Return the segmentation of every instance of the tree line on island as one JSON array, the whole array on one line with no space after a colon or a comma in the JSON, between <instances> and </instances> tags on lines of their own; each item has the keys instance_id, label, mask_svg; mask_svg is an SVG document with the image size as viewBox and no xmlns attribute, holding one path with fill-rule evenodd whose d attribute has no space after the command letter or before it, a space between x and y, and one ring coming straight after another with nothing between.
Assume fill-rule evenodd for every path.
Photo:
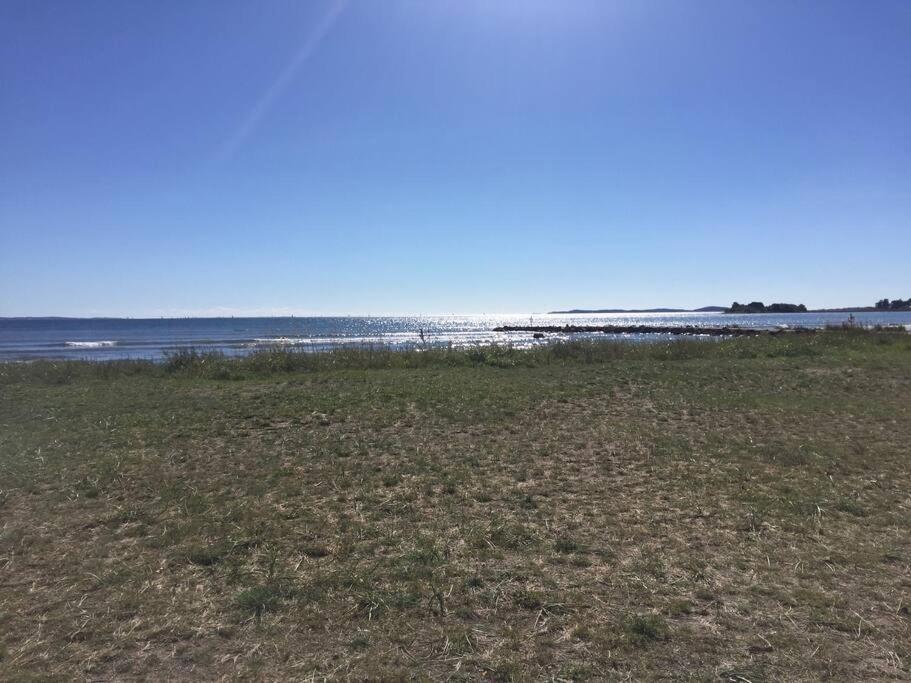
<instances>
[{"instance_id":1,"label":"tree line on island","mask_svg":"<svg viewBox=\"0 0 911 683\"><path fill-rule=\"evenodd\" d=\"M875 306L846 307L840 308L808 309L804 304L782 303L773 303L767 306L761 300L745 304L734 301L730 307L718 306L707 306L695 309L669 308L630 309L612 308L588 309L577 309L549 311L549 314L578 315L583 314L612 313L674 313L693 312L743 314L764 313L827 313L875 312L898 311L911 311L911 297L906 300L898 299L890 300L885 298L876 302Z\"/></svg>"},{"instance_id":2,"label":"tree line on island","mask_svg":"<svg viewBox=\"0 0 911 683\"><path fill-rule=\"evenodd\" d=\"M762 303L764 302L755 301L748 304L742 304L736 301L724 312L739 314L764 313L805 313L809 309L803 304L779 303L774 303L767 306Z\"/></svg>"},{"instance_id":3,"label":"tree line on island","mask_svg":"<svg viewBox=\"0 0 911 683\"><path fill-rule=\"evenodd\" d=\"M896 311L894 310L911 310L911 296L906 300L898 299L890 300L886 298L877 301L874 308L881 311L886 310Z\"/></svg>"},{"instance_id":4,"label":"tree line on island","mask_svg":"<svg viewBox=\"0 0 911 683\"><path fill-rule=\"evenodd\" d=\"M805 313L809 311L804 304L782 303L773 303L767 306L763 302L755 301L748 304L742 304L736 301L723 312L735 314L772 313ZM906 300L898 299L890 300L885 298L876 302L875 307L836 309L820 309L819 312L834 311L907 311L911 310L911 298Z\"/></svg>"}]
</instances>

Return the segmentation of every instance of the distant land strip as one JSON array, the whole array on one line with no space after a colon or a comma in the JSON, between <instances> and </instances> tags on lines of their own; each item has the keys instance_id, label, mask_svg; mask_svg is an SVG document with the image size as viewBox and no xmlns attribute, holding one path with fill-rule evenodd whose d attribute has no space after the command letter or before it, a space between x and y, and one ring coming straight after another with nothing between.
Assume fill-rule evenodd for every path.
<instances>
[{"instance_id":1,"label":"distant land strip","mask_svg":"<svg viewBox=\"0 0 911 683\"><path fill-rule=\"evenodd\" d=\"M905 308L886 309L873 306L868 306L864 307L853 307L833 308L811 309L807 312L812 313L851 313L864 312L887 313L908 313L911 309Z\"/></svg>"},{"instance_id":2,"label":"distant land strip","mask_svg":"<svg viewBox=\"0 0 911 683\"><path fill-rule=\"evenodd\" d=\"M556 315L614 313L622 314L649 313L693 313L702 312L748 314L765 313L779 314L796 313L863 313L867 312L884 313L908 313L911 309L911 299L904 301L900 300L879 302L876 306L857 306L830 308L806 309L803 305L793 304L773 304L766 306L759 302L743 305L736 302L731 307L719 306L710 306L694 309L668 308L632 309L575 309L551 311L547 313Z\"/></svg>"},{"instance_id":3,"label":"distant land strip","mask_svg":"<svg viewBox=\"0 0 911 683\"><path fill-rule=\"evenodd\" d=\"M701 312L725 312L728 307L720 306L708 306L696 309L666 308L636 309L577 309L554 311L547 312L549 314L582 314L605 313L678 313Z\"/></svg>"}]
</instances>

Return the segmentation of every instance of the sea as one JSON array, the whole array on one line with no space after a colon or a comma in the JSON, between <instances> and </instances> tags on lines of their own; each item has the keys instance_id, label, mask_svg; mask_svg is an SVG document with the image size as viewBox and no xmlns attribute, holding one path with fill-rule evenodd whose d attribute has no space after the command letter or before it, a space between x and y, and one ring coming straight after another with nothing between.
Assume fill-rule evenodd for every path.
<instances>
[{"instance_id":1,"label":"sea","mask_svg":"<svg viewBox=\"0 0 911 683\"><path fill-rule=\"evenodd\" d=\"M463 348L479 345L502 344L522 348L566 339L569 335L549 334L542 340L535 340L530 332L493 332L495 327L507 325L616 325L675 326L690 325L699 327L738 326L755 328L808 327L818 328L848 322L849 313L750 314L678 313L529 314L487 315L372 316L235 318L169 318L147 319L117 318L0 318L0 361L24 361L38 359L84 359L88 360L141 359L160 360L183 349L215 351L234 356L271 348L284 348L305 351L323 351L348 346L371 346L406 349L440 346ZM911 312L854 312L854 322L859 325L902 325L911 331ZM665 341L671 337L660 334L598 335L573 335L573 338L626 339L632 342Z\"/></svg>"}]
</instances>

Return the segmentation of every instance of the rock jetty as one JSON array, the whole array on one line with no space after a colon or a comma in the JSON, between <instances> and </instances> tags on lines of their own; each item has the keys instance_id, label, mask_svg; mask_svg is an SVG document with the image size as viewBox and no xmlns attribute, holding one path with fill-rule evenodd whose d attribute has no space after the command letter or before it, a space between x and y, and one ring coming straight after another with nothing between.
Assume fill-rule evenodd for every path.
<instances>
[{"instance_id":1,"label":"rock jetty","mask_svg":"<svg viewBox=\"0 0 911 683\"><path fill-rule=\"evenodd\" d=\"M538 334L565 334L588 333L625 334L663 334L686 335L721 336L756 336L769 334L811 332L815 331L808 328L769 329L740 327L736 326L708 327L690 325L682 326L659 326L637 325L624 326L618 325L590 326L583 325L566 325L562 326L502 326L494 328L494 332L534 332L536 339Z\"/></svg>"}]
</instances>

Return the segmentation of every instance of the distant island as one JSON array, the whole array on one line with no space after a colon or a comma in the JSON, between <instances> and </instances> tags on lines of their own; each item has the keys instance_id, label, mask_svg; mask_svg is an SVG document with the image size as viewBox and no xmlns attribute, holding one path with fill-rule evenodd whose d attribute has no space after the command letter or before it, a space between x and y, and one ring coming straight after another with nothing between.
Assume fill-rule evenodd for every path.
<instances>
[{"instance_id":1,"label":"distant island","mask_svg":"<svg viewBox=\"0 0 911 683\"><path fill-rule=\"evenodd\" d=\"M548 314L578 315L587 314L615 313L619 314L656 313L695 313L755 314L768 313L774 314L795 313L842 313L865 312L906 312L911 311L911 296L907 299L881 299L872 306L844 307L836 308L808 309L805 304L783 303L774 303L767 305L760 301L754 301L747 304L742 304L735 301L729 307L719 306L707 306L695 309L671 308L664 307L644 309L627 309L613 308L591 309L576 309L549 311Z\"/></svg>"},{"instance_id":2,"label":"distant island","mask_svg":"<svg viewBox=\"0 0 911 683\"><path fill-rule=\"evenodd\" d=\"M804 304L781 303L774 303L767 306L762 302L756 301L746 304L741 304L735 301L730 307L723 309L723 313L734 314L777 313L841 313L864 312L890 312L911 311L911 298L906 300L898 299L890 300L886 297L876 302L875 306L819 309L808 310Z\"/></svg>"},{"instance_id":3,"label":"distant island","mask_svg":"<svg viewBox=\"0 0 911 683\"><path fill-rule=\"evenodd\" d=\"M748 304L741 304L735 301L731 306L724 311L725 313L736 314L771 313L805 313L809 311L804 304L780 303L774 303L767 306L761 302L755 301Z\"/></svg>"},{"instance_id":4,"label":"distant island","mask_svg":"<svg viewBox=\"0 0 911 683\"><path fill-rule=\"evenodd\" d=\"M672 313L695 312L725 312L728 308L721 306L708 306L696 309L664 308L638 309L577 309L553 311L548 312L548 314L584 314L607 313Z\"/></svg>"}]
</instances>

